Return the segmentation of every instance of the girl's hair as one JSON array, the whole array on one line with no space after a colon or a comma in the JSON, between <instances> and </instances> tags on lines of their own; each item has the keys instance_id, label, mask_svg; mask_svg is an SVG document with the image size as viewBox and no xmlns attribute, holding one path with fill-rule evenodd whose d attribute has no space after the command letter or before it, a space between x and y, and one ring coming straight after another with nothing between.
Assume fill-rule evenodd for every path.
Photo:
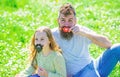
<instances>
[{"instance_id":1,"label":"girl's hair","mask_svg":"<svg viewBox=\"0 0 120 77\"><path fill-rule=\"evenodd\" d=\"M50 42L49 48L50 46L51 50L60 52L61 51L56 43L54 38L53 37L52 33L49 27L43 27L45 26L38 28L35 32L32 38L30 43L30 47L29 47L31 52L30 55L30 61L32 65L36 70L37 66L37 62L35 58L36 58L36 54L37 54L35 47L35 33L39 31L41 32L45 32Z\"/></svg>"}]
</instances>

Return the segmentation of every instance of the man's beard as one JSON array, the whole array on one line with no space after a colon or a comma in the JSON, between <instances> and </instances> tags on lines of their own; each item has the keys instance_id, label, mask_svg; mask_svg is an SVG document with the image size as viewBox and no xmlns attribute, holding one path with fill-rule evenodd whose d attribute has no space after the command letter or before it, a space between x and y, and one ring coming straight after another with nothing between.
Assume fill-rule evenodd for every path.
<instances>
[{"instance_id":1,"label":"man's beard","mask_svg":"<svg viewBox=\"0 0 120 77\"><path fill-rule=\"evenodd\" d=\"M73 32L72 31L68 32L63 32L61 29L60 32L61 37L67 40L70 40L73 36Z\"/></svg>"}]
</instances>

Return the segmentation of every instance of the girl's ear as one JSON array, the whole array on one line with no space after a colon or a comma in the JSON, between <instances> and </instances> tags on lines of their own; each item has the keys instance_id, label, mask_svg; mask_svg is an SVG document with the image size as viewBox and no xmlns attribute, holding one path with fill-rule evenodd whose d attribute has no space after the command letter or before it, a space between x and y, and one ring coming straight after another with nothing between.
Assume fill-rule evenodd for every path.
<instances>
[{"instance_id":1,"label":"girl's ear","mask_svg":"<svg viewBox=\"0 0 120 77\"><path fill-rule=\"evenodd\" d=\"M49 40L49 45L51 45L51 42Z\"/></svg>"}]
</instances>

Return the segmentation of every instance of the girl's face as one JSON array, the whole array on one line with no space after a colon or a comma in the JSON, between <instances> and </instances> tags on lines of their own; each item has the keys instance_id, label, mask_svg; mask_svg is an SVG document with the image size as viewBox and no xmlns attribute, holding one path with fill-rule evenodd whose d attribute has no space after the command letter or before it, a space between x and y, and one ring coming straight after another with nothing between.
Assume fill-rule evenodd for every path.
<instances>
[{"instance_id":1,"label":"girl's face","mask_svg":"<svg viewBox=\"0 0 120 77\"><path fill-rule=\"evenodd\" d=\"M43 45L43 47L47 46L51 43L50 42L48 38L46 33L44 32L37 31L35 34L35 45L39 44Z\"/></svg>"}]
</instances>

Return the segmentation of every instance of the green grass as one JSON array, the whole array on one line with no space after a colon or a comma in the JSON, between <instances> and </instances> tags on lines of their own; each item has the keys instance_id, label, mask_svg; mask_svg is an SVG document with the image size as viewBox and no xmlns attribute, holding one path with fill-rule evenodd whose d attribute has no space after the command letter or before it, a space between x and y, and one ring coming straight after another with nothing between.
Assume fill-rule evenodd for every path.
<instances>
[{"instance_id":1,"label":"green grass","mask_svg":"<svg viewBox=\"0 0 120 77\"><path fill-rule=\"evenodd\" d=\"M15 77L13 76L23 70L26 66L26 61L28 56L27 54L29 53L27 49L27 47L29 43L29 41L33 34L36 28L37 28L40 26L48 26L52 28L56 27L58 26L57 22L58 12L59 7L64 3L68 3L69 1L75 7L77 14L78 23L82 25L86 26L100 34L107 36L111 41L113 44L116 43L120 42L120 37L119 39L120 33L120 4L119 6L120 0L105 0L107 1L99 0L62 0L46 0L48 1L42 0L0 0L0 77ZM91 55L95 58L97 58L105 49L99 47L94 45L91 45L90 49ZM112 72L109 77L119 77L120 75L120 64L117 64L117 65Z\"/></svg>"}]
</instances>

